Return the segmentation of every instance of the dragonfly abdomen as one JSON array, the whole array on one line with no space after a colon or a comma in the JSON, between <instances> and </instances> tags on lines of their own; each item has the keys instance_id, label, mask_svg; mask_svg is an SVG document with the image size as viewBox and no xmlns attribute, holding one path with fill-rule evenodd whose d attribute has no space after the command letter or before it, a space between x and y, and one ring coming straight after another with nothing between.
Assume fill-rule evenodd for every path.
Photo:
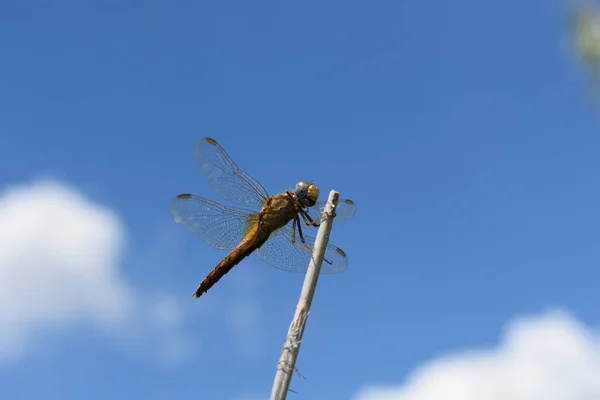
<instances>
[{"instance_id":1,"label":"dragonfly abdomen","mask_svg":"<svg viewBox=\"0 0 600 400\"><path fill-rule=\"evenodd\" d=\"M219 263L200 284L192 296L199 298L204 293L205 293L225 275L235 266L257 249L265 243L269 236L269 234L265 234L261 232L255 227L238 246Z\"/></svg>"}]
</instances>

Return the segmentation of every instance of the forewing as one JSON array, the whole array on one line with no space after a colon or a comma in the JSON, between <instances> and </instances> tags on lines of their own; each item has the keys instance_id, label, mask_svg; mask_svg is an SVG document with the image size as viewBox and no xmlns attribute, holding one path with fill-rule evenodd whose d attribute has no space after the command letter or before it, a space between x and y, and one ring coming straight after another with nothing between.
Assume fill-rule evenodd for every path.
<instances>
[{"instance_id":1,"label":"forewing","mask_svg":"<svg viewBox=\"0 0 600 400\"><path fill-rule=\"evenodd\" d=\"M198 196L187 194L178 195L171 203L170 210L176 222L181 224L204 240L210 245L218 249L233 249L242 241L247 231L257 221L257 215L254 211L246 210L239 208L229 207Z\"/></svg>"},{"instance_id":2,"label":"forewing","mask_svg":"<svg viewBox=\"0 0 600 400\"><path fill-rule=\"evenodd\" d=\"M292 243L292 230L289 225L272 233L269 239L257 251L257 256L266 262L280 269L295 272L306 272L312 255L311 251L303 247L297 231L295 235L295 240L296 244ZM346 254L339 248L330 244L327 248L324 259L322 264L321 273L339 273L343 272L347 269L348 261ZM304 236L307 244L313 249L315 239L312 237Z\"/></svg>"},{"instance_id":3,"label":"forewing","mask_svg":"<svg viewBox=\"0 0 600 400\"><path fill-rule=\"evenodd\" d=\"M346 221L352 218L356 212L356 205L352 200L348 199L341 199L338 201L338 205L335 212L335 218L333 219L333 223ZM321 217L325 206L327 201L316 202L315 206L311 207L307 210L312 219L317 219Z\"/></svg>"},{"instance_id":4,"label":"forewing","mask_svg":"<svg viewBox=\"0 0 600 400\"><path fill-rule=\"evenodd\" d=\"M197 161L203 174L215 192L225 199L232 202L258 209L262 208L263 203L268 197L268 193L261 184L238 167L220 144L213 139L209 138L205 138L197 142L195 150Z\"/></svg>"}]
</instances>

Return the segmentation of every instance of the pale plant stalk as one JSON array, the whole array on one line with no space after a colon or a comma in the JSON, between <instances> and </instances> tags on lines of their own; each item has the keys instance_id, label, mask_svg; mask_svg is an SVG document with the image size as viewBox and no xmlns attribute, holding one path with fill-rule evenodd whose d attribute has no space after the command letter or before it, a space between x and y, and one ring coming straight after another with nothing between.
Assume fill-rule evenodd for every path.
<instances>
[{"instance_id":1,"label":"pale plant stalk","mask_svg":"<svg viewBox=\"0 0 600 400\"><path fill-rule=\"evenodd\" d=\"M302 288L296 311L286 337L278 364L271 395L271 400L285 400L288 392L302 338L309 314L312 301L314 295L324 256L328 243L333 221L333 215L339 199L339 193L333 190L329 194L328 201L324 209L324 214L326 217L321 223L316 236L312 255Z\"/></svg>"}]
</instances>

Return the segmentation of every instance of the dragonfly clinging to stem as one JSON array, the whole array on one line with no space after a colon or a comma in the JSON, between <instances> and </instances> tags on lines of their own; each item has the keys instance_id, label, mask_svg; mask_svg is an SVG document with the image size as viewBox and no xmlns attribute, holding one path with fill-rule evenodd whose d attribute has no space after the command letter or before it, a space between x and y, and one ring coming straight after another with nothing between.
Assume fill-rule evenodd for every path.
<instances>
[{"instance_id":1,"label":"dragonfly clinging to stem","mask_svg":"<svg viewBox=\"0 0 600 400\"><path fill-rule=\"evenodd\" d=\"M171 202L170 210L175 220L200 237L210 245L218 249L231 251L200 284L192 296L199 297L208 290L244 258L255 252L259 258L280 269L296 272L305 272L309 264L315 239L304 234L301 226L316 227L322 219L321 211L326 202L318 202L319 188L312 182L300 181L294 189L270 196L261 184L238 167L220 144L212 138L204 138L196 143L196 158L203 174L214 191L226 200L242 205L247 208L230 207L193 194L181 194ZM330 244L326 250L321 273L341 273L347 269L348 260L344 250ZM353 200L340 200L336 209L334 222L349 220L357 209Z\"/></svg>"}]
</instances>

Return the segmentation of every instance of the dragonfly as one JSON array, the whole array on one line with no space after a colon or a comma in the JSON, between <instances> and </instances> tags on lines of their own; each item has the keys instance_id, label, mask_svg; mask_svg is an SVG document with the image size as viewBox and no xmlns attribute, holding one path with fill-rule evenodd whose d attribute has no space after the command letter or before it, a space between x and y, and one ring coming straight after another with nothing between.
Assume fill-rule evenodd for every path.
<instances>
[{"instance_id":1,"label":"dragonfly","mask_svg":"<svg viewBox=\"0 0 600 400\"><path fill-rule=\"evenodd\" d=\"M201 171L211 188L224 199L242 207L232 207L192 194L180 194L173 199L170 205L170 211L176 222L180 224L201 238L213 248L231 251L208 275L199 285L193 296L198 298L205 293L236 265L253 253L269 264L280 269L293 272L306 272L312 256L315 238L305 234L302 229L303 224L307 227L317 227L323 219L322 210L327 201L318 202L319 188L314 182L301 181L292 189L270 196L259 182L237 166L222 146L214 139L208 137L197 141L195 148L195 155ZM326 249L321 273L341 273L347 270L348 257L340 247L329 244ZM356 211L356 204L350 199L340 199L336 208L333 223L344 221L353 217Z\"/></svg>"}]
</instances>

